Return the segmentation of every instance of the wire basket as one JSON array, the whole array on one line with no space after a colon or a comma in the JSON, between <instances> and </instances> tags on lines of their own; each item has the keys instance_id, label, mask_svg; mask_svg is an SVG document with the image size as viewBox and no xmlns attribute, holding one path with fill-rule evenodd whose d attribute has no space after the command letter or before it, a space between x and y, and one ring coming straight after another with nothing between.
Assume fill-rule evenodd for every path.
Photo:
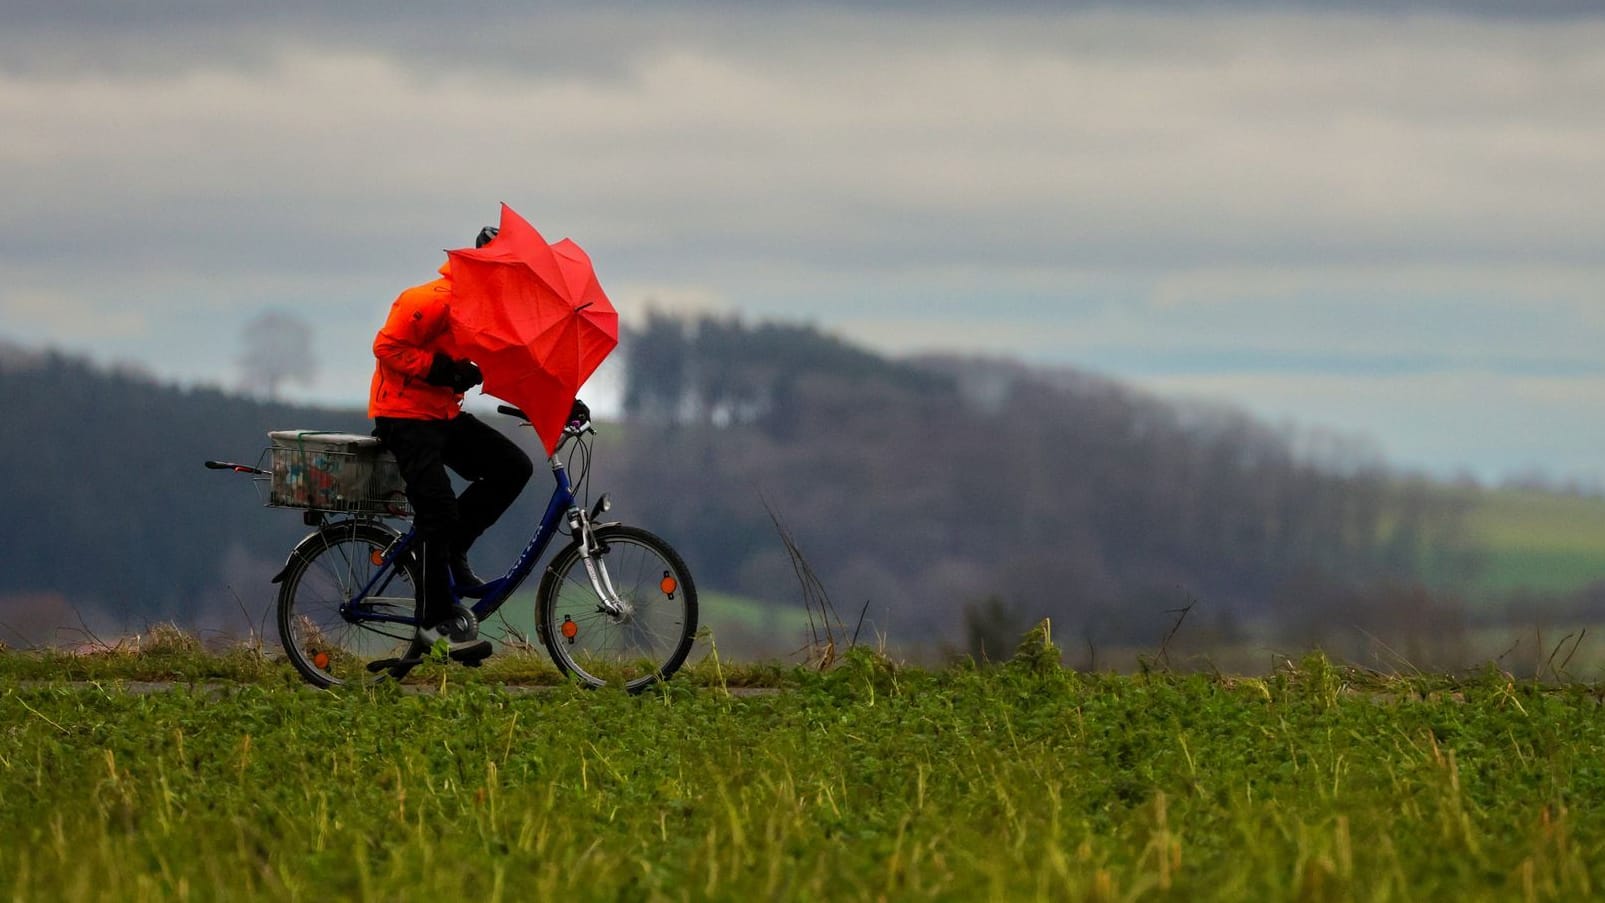
<instances>
[{"instance_id":1,"label":"wire basket","mask_svg":"<svg viewBox=\"0 0 1605 903\"><path fill-rule=\"evenodd\" d=\"M281 430L269 432L270 445L265 449L262 469L268 471L267 506L404 517L409 515L404 483L394 456L382 448L378 438L354 434L311 430Z\"/></svg>"}]
</instances>

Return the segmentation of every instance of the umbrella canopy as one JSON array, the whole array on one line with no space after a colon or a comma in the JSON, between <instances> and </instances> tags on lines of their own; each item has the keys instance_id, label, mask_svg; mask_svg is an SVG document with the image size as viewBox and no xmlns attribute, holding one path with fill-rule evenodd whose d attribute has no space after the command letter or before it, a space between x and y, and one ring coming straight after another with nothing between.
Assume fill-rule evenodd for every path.
<instances>
[{"instance_id":1,"label":"umbrella canopy","mask_svg":"<svg viewBox=\"0 0 1605 903\"><path fill-rule=\"evenodd\" d=\"M503 203L498 235L481 249L448 250L452 285L451 336L461 355L475 360L484 374L484 391L517 406L527 414L550 455L554 451L579 388L618 344L618 315L599 285L588 255L569 239L549 245L537 230Z\"/></svg>"}]
</instances>

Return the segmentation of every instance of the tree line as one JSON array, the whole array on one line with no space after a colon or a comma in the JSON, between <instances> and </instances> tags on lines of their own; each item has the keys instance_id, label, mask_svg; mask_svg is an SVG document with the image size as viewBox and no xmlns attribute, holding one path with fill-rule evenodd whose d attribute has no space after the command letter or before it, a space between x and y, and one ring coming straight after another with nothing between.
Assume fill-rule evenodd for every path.
<instances>
[{"instance_id":1,"label":"tree line","mask_svg":"<svg viewBox=\"0 0 1605 903\"><path fill-rule=\"evenodd\" d=\"M263 512L261 499L248 480L232 473L202 470L201 461L218 457L255 465L269 429L300 425L367 431L362 411L318 411L243 398L208 388L187 389L162 384L141 373L103 368L56 352L0 357L0 421L7 425L0 448L0 582L0 641L59 639L60 628L118 629L167 619L198 627L258 620L274 589L267 582L305 526L292 514Z\"/></svg>"},{"instance_id":2,"label":"tree line","mask_svg":"<svg viewBox=\"0 0 1605 903\"><path fill-rule=\"evenodd\" d=\"M989 628L1000 638L1043 616L1095 643L1150 641L1184 608L1229 633L1235 625L1272 622L1301 630L1329 614L1311 609L1340 589L1412 585L1424 571L1471 573L1477 553L1464 539L1462 504L1431 484L1398 476L1362 443L1314 433L1296 436L1228 408L1176 405L1075 369L1041 370L999 360L943 356L891 361L809 328L718 317L683 318L658 313L627 338L628 494L699 562L705 582L762 598L797 592L794 563L776 539L777 516L849 620L865 610L876 628L901 641L976 645Z\"/></svg>"}]
</instances>

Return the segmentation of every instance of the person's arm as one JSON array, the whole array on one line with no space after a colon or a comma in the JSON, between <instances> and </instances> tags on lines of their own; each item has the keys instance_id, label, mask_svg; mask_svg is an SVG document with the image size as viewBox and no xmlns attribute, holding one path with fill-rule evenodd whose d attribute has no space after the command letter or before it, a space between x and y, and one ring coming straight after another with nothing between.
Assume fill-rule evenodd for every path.
<instances>
[{"instance_id":1,"label":"person's arm","mask_svg":"<svg viewBox=\"0 0 1605 903\"><path fill-rule=\"evenodd\" d=\"M436 364L436 345L448 326L448 309L444 300L436 297L436 292L423 288L414 288L402 293L393 305L386 322L376 336L373 346L374 355L381 363L403 374L427 380Z\"/></svg>"},{"instance_id":2,"label":"person's arm","mask_svg":"<svg viewBox=\"0 0 1605 903\"><path fill-rule=\"evenodd\" d=\"M395 302L385 325L377 335L373 346L375 357L388 366L407 375L421 378L430 385L449 387L460 393L483 381L481 372L473 362L465 359L454 359L437 348L449 325L449 309L443 297L444 289L420 287L405 291Z\"/></svg>"}]
</instances>

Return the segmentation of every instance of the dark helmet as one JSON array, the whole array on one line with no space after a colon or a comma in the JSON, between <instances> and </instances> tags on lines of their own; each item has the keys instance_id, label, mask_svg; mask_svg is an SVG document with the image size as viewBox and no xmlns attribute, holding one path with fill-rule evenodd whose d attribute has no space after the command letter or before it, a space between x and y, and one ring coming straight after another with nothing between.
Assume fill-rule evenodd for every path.
<instances>
[{"instance_id":1,"label":"dark helmet","mask_svg":"<svg viewBox=\"0 0 1605 903\"><path fill-rule=\"evenodd\" d=\"M497 235L499 231L498 227L490 226L486 226L481 230L476 238L475 245L476 248L481 248L492 241Z\"/></svg>"}]
</instances>

